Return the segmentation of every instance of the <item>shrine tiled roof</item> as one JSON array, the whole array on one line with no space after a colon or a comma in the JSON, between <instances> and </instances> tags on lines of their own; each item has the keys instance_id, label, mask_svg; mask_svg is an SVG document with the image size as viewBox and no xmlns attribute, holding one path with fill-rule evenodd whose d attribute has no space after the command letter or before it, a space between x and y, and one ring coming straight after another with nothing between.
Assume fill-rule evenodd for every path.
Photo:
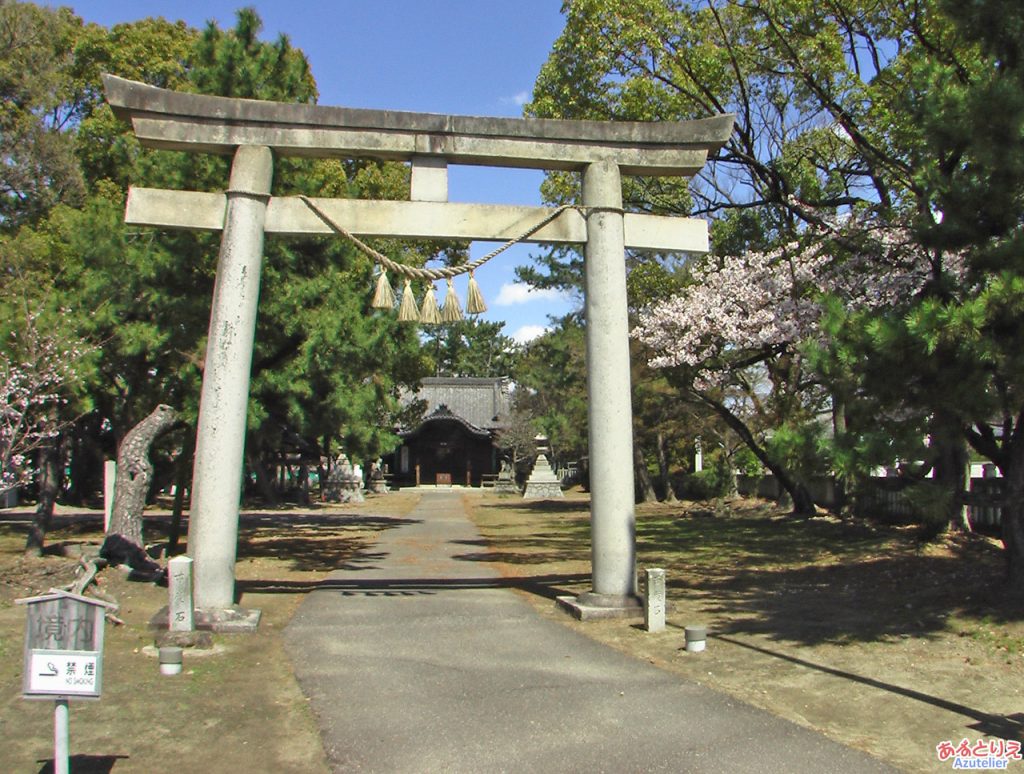
<instances>
[{"instance_id":1,"label":"shrine tiled roof","mask_svg":"<svg viewBox=\"0 0 1024 774\"><path fill-rule=\"evenodd\" d=\"M507 378L431 377L422 380L418 392L405 395L405 402L416 400L425 401L424 421L443 407L453 415L472 427L487 431L496 430L507 426L511 405L511 381Z\"/></svg>"}]
</instances>

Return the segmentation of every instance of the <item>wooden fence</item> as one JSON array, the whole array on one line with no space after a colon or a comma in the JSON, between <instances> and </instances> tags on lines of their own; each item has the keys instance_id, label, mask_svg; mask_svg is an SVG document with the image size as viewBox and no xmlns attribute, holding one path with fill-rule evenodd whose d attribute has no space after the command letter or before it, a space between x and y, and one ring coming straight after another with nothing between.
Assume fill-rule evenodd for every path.
<instances>
[{"instance_id":1,"label":"wooden fence","mask_svg":"<svg viewBox=\"0 0 1024 774\"><path fill-rule=\"evenodd\" d=\"M856 509L860 513L903 522L911 522L922 518L922 511L927 505L921 501L922 490L909 485L904 480L893 477L871 477L855 495ZM1001 522L1001 509L997 502L1002 493L1003 479L995 477L975 477L970 479L968 490L964 494L968 520L972 528L994 531L999 529ZM737 476L738 490L743 495L778 500L785 494L773 475L763 477ZM814 501L821 507L830 508L836 506L837 491L833 478L814 478L809 485Z\"/></svg>"}]
</instances>

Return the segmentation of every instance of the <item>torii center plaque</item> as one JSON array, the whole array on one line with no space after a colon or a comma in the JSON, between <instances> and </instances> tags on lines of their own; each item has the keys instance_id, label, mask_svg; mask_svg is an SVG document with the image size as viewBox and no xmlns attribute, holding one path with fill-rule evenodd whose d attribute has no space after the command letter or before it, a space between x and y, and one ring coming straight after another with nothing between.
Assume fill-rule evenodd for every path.
<instances>
[{"instance_id":1,"label":"torii center plaque","mask_svg":"<svg viewBox=\"0 0 1024 774\"><path fill-rule=\"evenodd\" d=\"M501 241L512 239L553 211L542 207L453 203L447 202L447 165L458 164L578 171L583 175L582 208L563 212L524 242L585 244L585 302L592 541L592 589L575 600L576 614L643 614L636 595L634 490L625 257L625 248L704 253L708 248L707 225L703 220L623 213L621 175L694 176L731 135L733 115L683 122L610 122L470 117L281 103L179 93L108 75L103 77L109 103L119 117L129 121L145 147L234 155L230 181L224 194L131 188L125 221L132 224L222 231L200 405L188 544L194 563L196 608L210 612L232 606L245 426L264 234L326 234L331 228L298 197L270 197L274 157L377 158L411 163L411 201L311 199L336 223L358 236Z\"/></svg>"}]
</instances>

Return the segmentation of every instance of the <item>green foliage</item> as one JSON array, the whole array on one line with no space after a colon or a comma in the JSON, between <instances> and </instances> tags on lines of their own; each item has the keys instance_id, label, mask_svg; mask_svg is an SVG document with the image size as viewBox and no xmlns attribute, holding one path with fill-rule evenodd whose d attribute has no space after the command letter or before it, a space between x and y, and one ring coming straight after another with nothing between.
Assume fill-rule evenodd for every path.
<instances>
[{"instance_id":1,"label":"green foliage","mask_svg":"<svg viewBox=\"0 0 1024 774\"><path fill-rule=\"evenodd\" d=\"M316 94L315 83L304 54L291 46L287 36L282 35L272 45L257 39L263 25L253 7L238 10L236 27L229 31L222 31L213 23L208 24L195 48L194 57L197 66L190 73L190 81L199 92L240 98L309 103L315 102Z\"/></svg>"},{"instance_id":2,"label":"green foliage","mask_svg":"<svg viewBox=\"0 0 1024 774\"><path fill-rule=\"evenodd\" d=\"M700 471L690 472L684 475L681 488L681 494L688 499L699 500L709 500L726 496L732 493L734 482L732 463L726 454L720 449L715 449L705 457L706 467Z\"/></svg>"},{"instance_id":3,"label":"green foliage","mask_svg":"<svg viewBox=\"0 0 1024 774\"><path fill-rule=\"evenodd\" d=\"M489 377L509 376L514 373L521 348L514 340L501 334L504 322L489 322L476 319L465 319L454 323L444 323L426 328L422 334L423 343L426 354L433 359L433 371L436 376Z\"/></svg>"},{"instance_id":4,"label":"green foliage","mask_svg":"<svg viewBox=\"0 0 1024 774\"><path fill-rule=\"evenodd\" d=\"M730 458L731 465L736 471L738 475L754 477L759 476L763 469L762 465L753 453L748 447L742 446L735 450Z\"/></svg>"},{"instance_id":5,"label":"green foliage","mask_svg":"<svg viewBox=\"0 0 1024 774\"><path fill-rule=\"evenodd\" d=\"M726 496L729 490L729 485L727 479L720 475L717 470L710 468L701 471L689 473L684 476L680 491L682 497L692 500L709 500Z\"/></svg>"},{"instance_id":6,"label":"green foliage","mask_svg":"<svg viewBox=\"0 0 1024 774\"><path fill-rule=\"evenodd\" d=\"M81 370L89 401L76 409L90 412L87 422L109 421L117 438L161 401L175 405L187 422L195 423L220 235L130 228L123 223L124 199L128 184L177 189L221 191L228 182L231 158L141 149L129 126L117 121L103 100L98 74L107 71L164 87L239 97L315 103L317 89L305 57L283 37L270 44L259 40L260 20L253 10L242 10L234 30L221 30L212 24L202 32L154 18L106 29L82 24L65 10L53 17L75 33L60 38L53 82L74 86L48 92L60 104L55 114L71 116L59 126L59 137L72 149L87 198L70 208L36 196L34 215L19 215L19 222L34 221L0 244L4 256L16 257L22 289L66 329L98 345ZM415 330L369 308L373 269L368 259L340 239L273 240L266 243L249 406L250 452L274 454L290 447L314 454L343 442L351 455L377 455L395 443L391 431L400 386L414 384L430 369ZM280 159L275 162L274 193L405 199L408 194L408 169L401 164ZM403 258L420 264L440 248L418 245ZM383 242L377 246L394 253L406 246Z\"/></svg>"},{"instance_id":7,"label":"green foliage","mask_svg":"<svg viewBox=\"0 0 1024 774\"><path fill-rule=\"evenodd\" d=\"M572 316L562 319L549 331L526 346L513 375L516 386L516 404L518 409L529 414L550 440L554 455L563 460L579 459L587 453L587 407L584 329Z\"/></svg>"},{"instance_id":8,"label":"green foliage","mask_svg":"<svg viewBox=\"0 0 1024 774\"><path fill-rule=\"evenodd\" d=\"M350 455L377 455L394 443L388 412L397 409L398 385L415 383L425 372L426 363L413 330L398 323L393 316L374 312L369 306L374 266L349 244L337 239L297 240L267 240L254 358L249 417L252 445L259 449L275 450L294 445L327 451L332 439L343 444ZM306 58L282 37L271 45L258 40L260 21L252 10L242 10L236 28L225 33L210 24L198 41L188 79L200 90L228 96L312 103L317 94ZM407 171L399 165L364 164L349 169L332 161L279 160L275 165L274 192L397 198L407 192ZM202 157L192 153L169 176L189 181L191 188L208 176L213 186L224 186L227 169L205 168Z\"/></svg>"},{"instance_id":9,"label":"green foliage","mask_svg":"<svg viewBox=\"0 0 1024 774\"><path fill-rule=\"evenodd\" d=\"M738 118L732 138L688 190L689 200L677 189L678 208L650 198L650 207L712 215L715 253L725 258L798 240L814 229L827 234L836 263L855 256L900 263L908 253L926 257L932 271L922 291L881 307L841 312L827 302L821 334L794 354L807 360L795 371L766 362L765 382L746 396L763 417L773 417L773 452L803 470L828 462L845 478L854 478L877 464L918 449L935 416L956 427L984 457L1024 475L1024 376L1020 330L1024 185L1024 8L1004 0L930 0L914 4L849 0L825 5L796 0L754 4L732 0L702 4L641 0L572 0L563 6L567 24L538 78L529 112L547 117L684 120L733 110ZM830 452L813 426L828 400L836 410L836 433ZM722 416L738 403L727 393L707 398ZM564 197L576 195L565 179L552 179L549 192ZM550 255L544 274L557 279L568 265L554 266ZM1019 563L1024 568L1024 530L1018 531ZM871 223L885 239L857 229Z\"/></svg>"},{"instance_id":10,"label":"green foliage","mask_svg":"<svg viewBox=\"0 0 1024 774\"><path fill-rule=\"evenodd\" d=\"M72 137L64 131L79 118L82 105L81 84L69 67L70 50L81 31L81 22L67 9L56 10L22 2L8 0L0 4L0 230L11 232L21 225L37 222L58 203L80 204L84 191L82 176L75 162Z\"/></svg>"},{"instance_id":11,"label":"green foliage","mask_svg":"<svg viewBox=\"0 0 1024 774\"><path fill-rule=\"evenodd\" d=\"M631 261L628 265L627 280L627 291L631 308L640 309L668 299L677 294L686 281L685 265L677 263L673 256L658 258L649 256L644 260Z\"/></svg>"},{"instance_id":12,"label":"green foliage","mask_svg":"<svg viewBox=\"0 0 1024 774\"><path fill-rule=\"evenodd\" d=\"M88 24L74 50L74 69L87 85L88 102L83 111L83 117L74 135L76 156L90 191L100 196L105 185L123 193L131 183L143 183L136 165L146 159L134 135L118 120L104 100L100 87L100 75L106 72L164 88L184 90L189 88L188 76L189 62L200 33L181 22L169 22L163 19L144 19L134 23L115 25L111 30Z\"/></svg>"},{"instance_id":13,"label":"green foliage","mask_svg":"<svg viewBox=\"0 0 1024 774\"><path fill-rule=\"evenodd\" d=\"M832 470L831 449L828 435L820 423L812 421L801 423L784 422L774 429L766 444L766 448L770 456L803 480L808 480L814 476L827 474Z\"/></svg>"}]
</instances>

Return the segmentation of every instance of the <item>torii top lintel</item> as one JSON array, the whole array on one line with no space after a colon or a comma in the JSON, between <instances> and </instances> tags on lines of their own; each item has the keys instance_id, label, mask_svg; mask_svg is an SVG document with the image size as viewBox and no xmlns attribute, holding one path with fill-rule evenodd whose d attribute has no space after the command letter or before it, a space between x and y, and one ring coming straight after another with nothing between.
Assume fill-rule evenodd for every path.
<instances>
[{"instance_id":1,"label":"torii top lintel","mask_svg":"<svg viewBox=\"0 0 1024 774\"><path fill-rule=\"evenodd\" d=\"M424 156L441 157L451 163L577 171L593 161L614 160L623 175L692 176L702 168L709 154L727 142L735 117L730 114L691 121L619 122L478 117L348 108L231 98L176 92L109 75L102 75L108 102L119 117L131 122L138 138L146 147L227 154L240 145L269 146L276 154L313 157L370 157L405 161Z\"/></svg>"}]
</instances>

